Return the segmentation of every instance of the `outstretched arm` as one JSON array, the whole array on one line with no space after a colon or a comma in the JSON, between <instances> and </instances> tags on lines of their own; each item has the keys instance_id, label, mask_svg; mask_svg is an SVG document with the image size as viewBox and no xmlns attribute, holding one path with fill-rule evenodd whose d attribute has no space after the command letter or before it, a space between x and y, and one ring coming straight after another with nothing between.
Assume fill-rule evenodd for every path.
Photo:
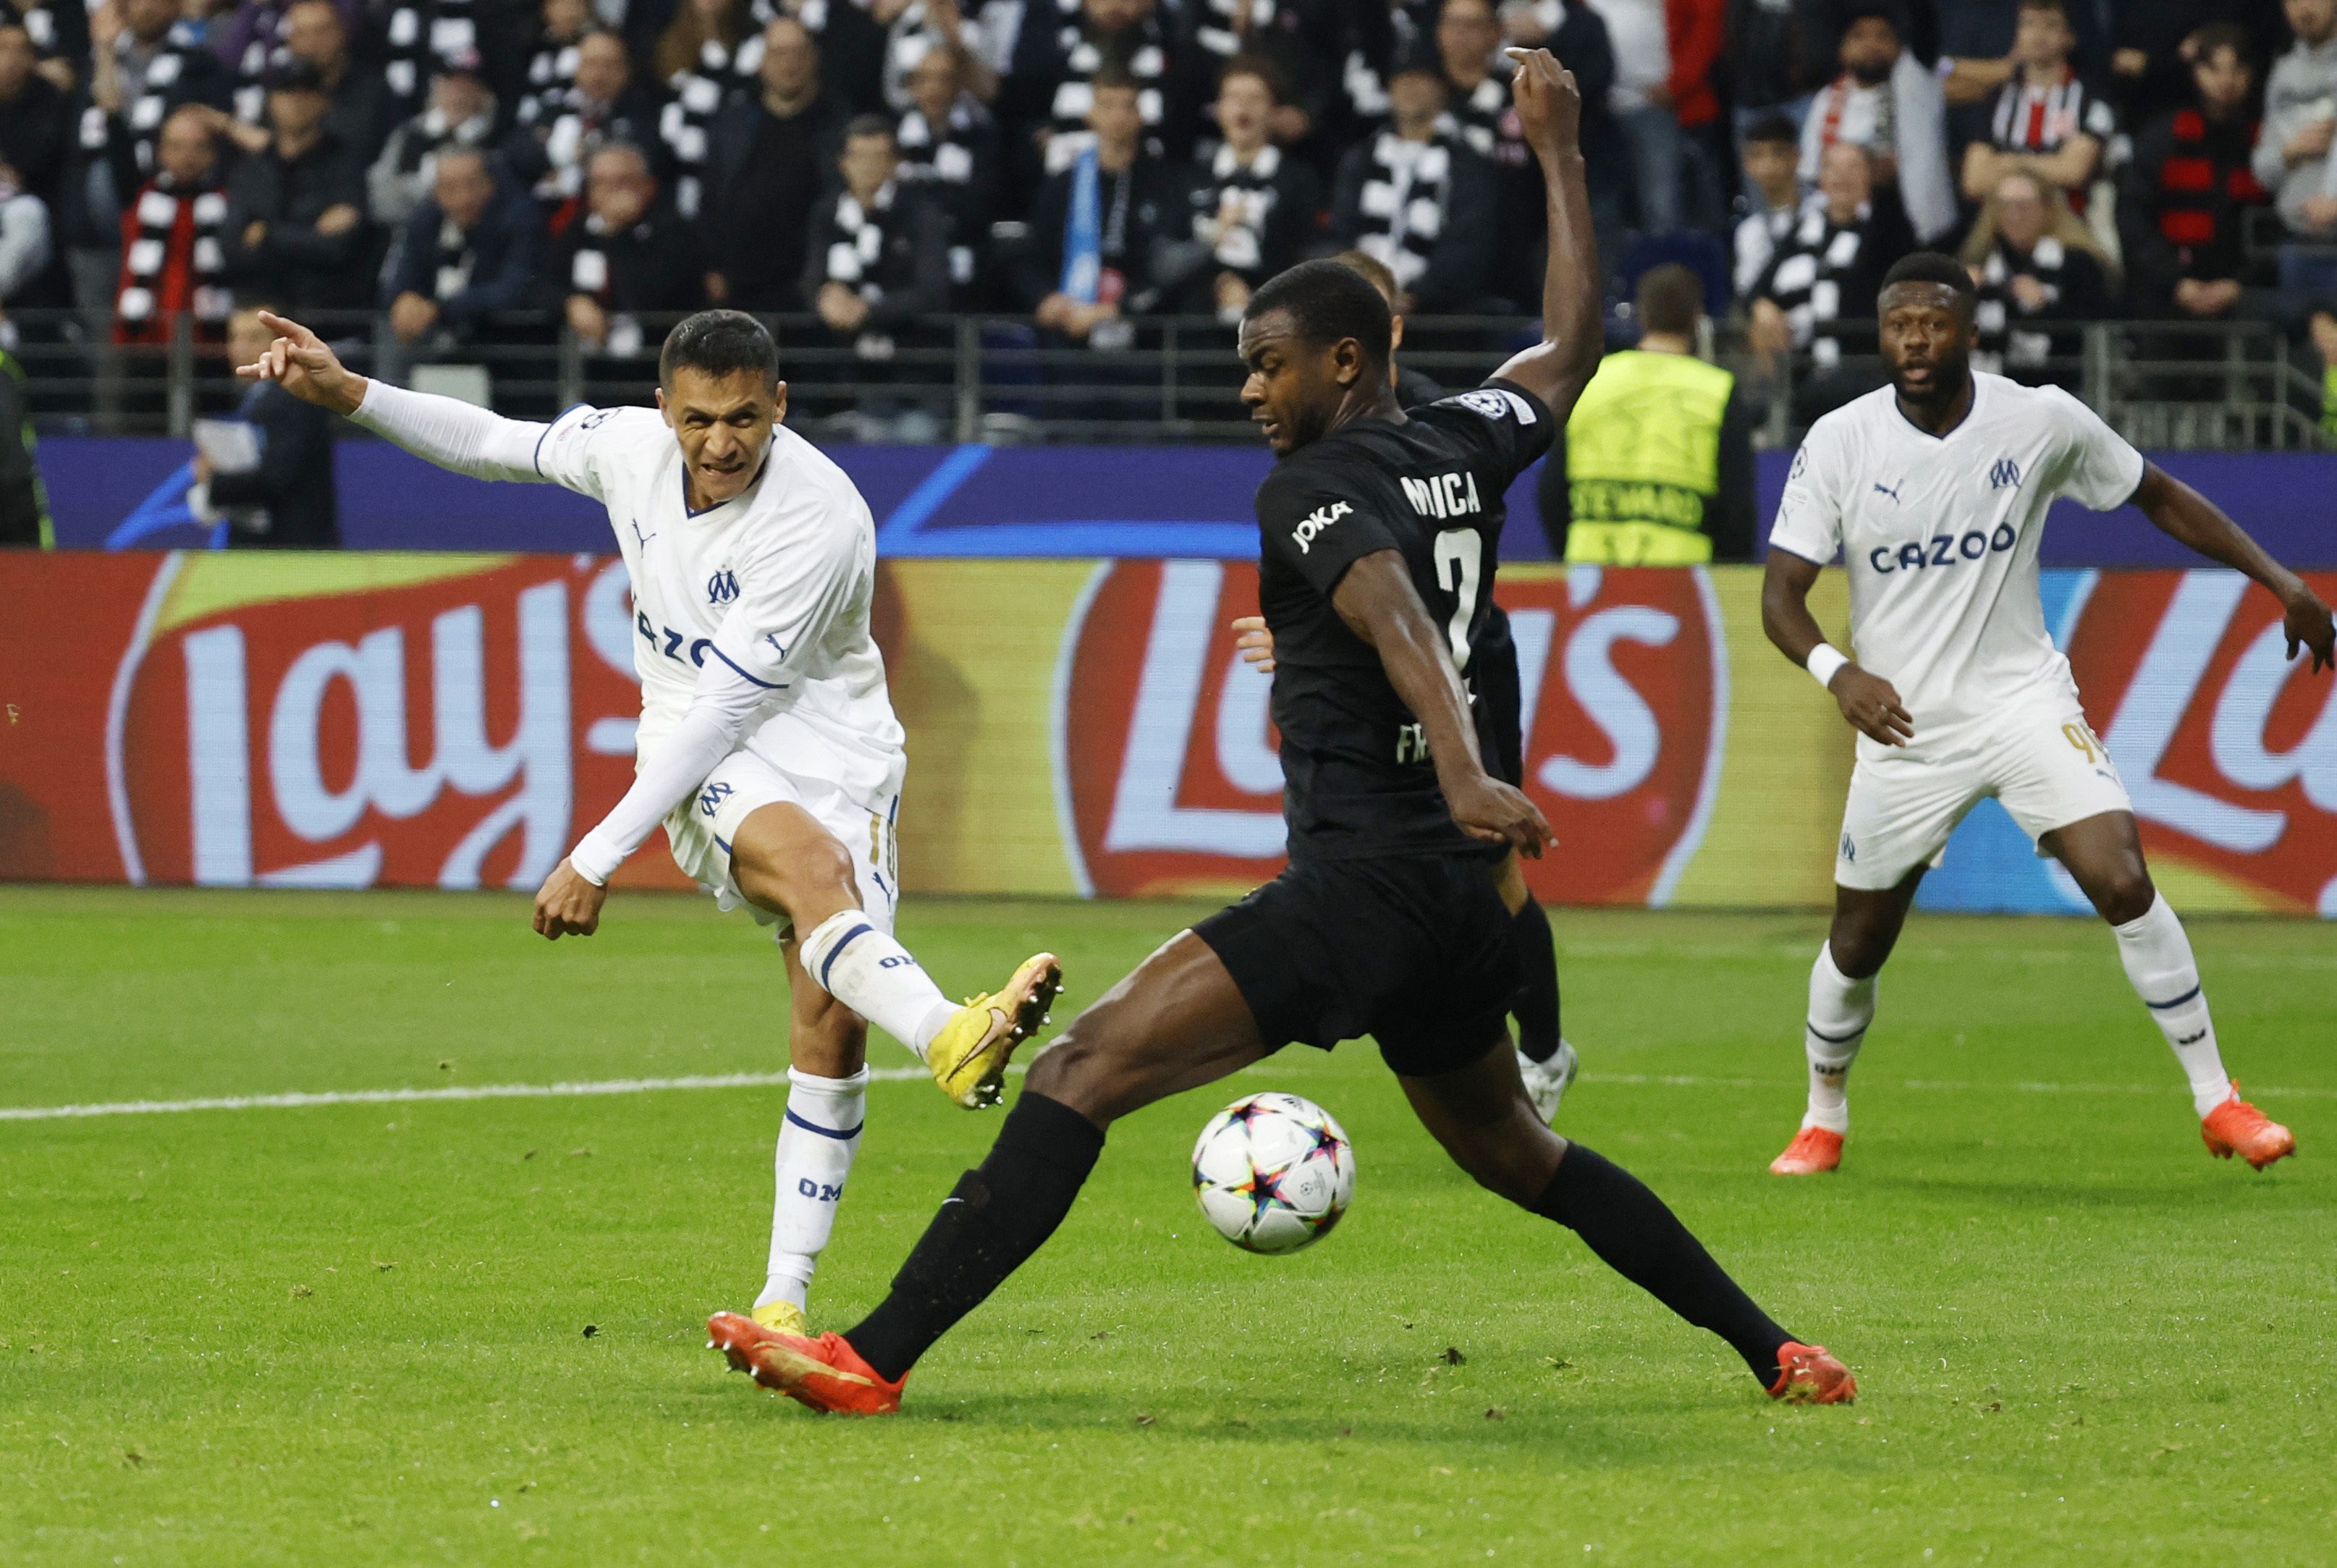
<instances>
[{"instance_id":1,"label":"outstretched arm","mask_svg":"<svg viewBox=\"0 0 2337 1568\"><path fill-rule=\"evenodd\" d=\"M535 464L535 455L548 425L504 418L455 399L406 391L350 372L315 332L289 319L263 311L260 318L279 335L255 363L237 367L237 376L247 381L276 381L297 397L349 418L438 466L484 479L552 482Z\"/></svg>"},{"instance_id":2,"label":"outstretched arm","mask_svg":"<svg viewBox=\"0 0 2337 1568\"><path fill-rule=\"evenodd\" d=\"M1520 790L1490 776L1484 770L1464 691L1442 634L1431 618L1397 550L1384 549L1362 557L1346 569L1332 596L1332 605L1351 630L1374 648L1395 692L1421 724L1442 790L1457 824L1472 838L1507 844L1530 856L1538 856L1553 835L1542 813Z\"/></svg>"},{"instance_id":3,"label":"outstretched arm","mask_svg":"<svg viewBox=\"0 0 2337 1568\"><path fill-rule=\"evenodd\" d=\"M1542 304L1543 342L1511 357L1496 375L1532 392L1548 405L1561 431L1578 397L1598 368L1603 346L1600 321L1601 276L1594 241L1579 131L1581 99L1574 79L1547 50L1523 51L1508 51L1517 64L1513 85L1514 104L1543 170L1546 183L1549 249Z\"/></svg>"},{"instance_id":4,"label":"outstretched arm","mask_svg":"<svg viewBox=\"0 0 2337 1568\"><path fill-rule=\"evenodd\" d=\"M2301 647L2310 648L2316 672L2336 662L2331 610L2297 575L2273 560L2221 509L2192 487L2152 463L2146 463L2143 479L2132 502L2160 530L2198 553L2240 571L2272 592L2283 605L2288 658L2294 659Z\"/></svg>"},{"instance_id":5,"label":"outstretched arm","mask_svg":"<svg viewBox=\"0 0 2337 1568\"><path fill-rule=\"evenodd\" d=\"M1822 570L1818 564L1774 544L1767 555L1762 598L1763 626L1770 640L1795 665L1811 669L1834 696L1845 719L1860 731L1884 745L1903 745L1913 733L1912 720L1892 685L1833 649L1805 601ZM1812 665L1813 655L1824 650L1821 664Z\"/></svg>"}]
</instances>

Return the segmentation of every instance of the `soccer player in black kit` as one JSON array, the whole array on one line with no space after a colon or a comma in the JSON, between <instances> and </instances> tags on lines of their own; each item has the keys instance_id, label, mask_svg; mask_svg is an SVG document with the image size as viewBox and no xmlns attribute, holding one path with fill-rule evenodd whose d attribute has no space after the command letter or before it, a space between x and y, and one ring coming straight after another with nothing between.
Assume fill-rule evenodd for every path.
<instances>
[{"instance_id":1,"label":"soccer player in black kit","mask_svg":"<svg viewBox=\"0 0 2337 1568\"><path fill-rule=\"evenodd\" d=\"M1273 715L1281 732L1291 863L1279 878L1171 940L1077 1018L1032 1069L991 1153L959 1182L873 1313L842 1335L788 1336L728 1312L709 1320L709 1334L737 1368L818 1410L889 1414L914 1362L1055 1232L1100 1154L1110 1122L1168 1096L1217 1080L1297 1039L1325 1048L1371 1033L1422 1122L1463 1169L1489 1190L1576 1231L1600 1258L1689 1321L1723 1336L1775 1398L1832 1404L1855 1396L1848 1368L1822 1348L1796 1340L1760 1310L1649 1189L1585 1146L1562 1139L1537 1116L1523 1086L1504 1018L1517 969L1495 866L1510 850L1539 855L1551 833L1537 807L1485 769L1460 673L1490 606L1504 489L1548 444L1599 361L1599 280L1577 132L1581 102L1573 80L1546 51L1516 51L1515 104L1546 172L1550 243L1542 343L1512 357L1484 387L1405 414L1390 387L1388 306L1363 277L1335 262L1303 263L1257 290L1242 322L1243 394L1281 462L1258 492L1262 607L1276 644Z\"/></svg>"}]
</instances>

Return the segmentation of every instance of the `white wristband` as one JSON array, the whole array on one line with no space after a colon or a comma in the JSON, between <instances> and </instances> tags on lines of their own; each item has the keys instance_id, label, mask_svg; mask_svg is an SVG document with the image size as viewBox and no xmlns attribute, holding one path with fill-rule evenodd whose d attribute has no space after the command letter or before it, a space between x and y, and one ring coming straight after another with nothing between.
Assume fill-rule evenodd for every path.
<instances>
[{"instance_id":1,"label":"white wristband","mask_svg":"<svg viewBox=\"0 0 2337 1568\"><path fill-rule=\"evenodd\" d=\"M1805 662L1806 670L1821 686L1830 688L1831 680L1845 666L1851 662L1850 657L1830 644L1822 642L1808 654Z\"/></svg>"}]
</instances>

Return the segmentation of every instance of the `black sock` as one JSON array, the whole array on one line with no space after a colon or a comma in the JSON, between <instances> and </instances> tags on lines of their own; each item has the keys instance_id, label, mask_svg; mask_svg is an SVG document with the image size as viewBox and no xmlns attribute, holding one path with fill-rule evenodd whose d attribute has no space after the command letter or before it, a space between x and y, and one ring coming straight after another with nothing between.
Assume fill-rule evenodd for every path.
<instances>
[{"instance_id":1,"label":"black sock","mask_svg":"<svg viewBox=\"0 0 2337 1568\"><path fill-rule=\"evenodd\" d=\"M1518 1024L1520 1050L1533 1062L1547 1062L1555 1054L1561 1037L1559 980L1552 932L1545 911L1530 895L1512 919L1511 938L1518 958L1521 984L1510 1008Z\"/></svg>"},{"instance_id":2,"label":"black sock","mask_svg":"<svg viewBox=\"0 0 2337 1568\"><path fill-rule=\"evenodd\" d=\"M992 1151L979 1168L966 1172L895 1277L888 1297L844 1337L867 1363L887 1380L898 1380L940 1337L988 1296L1047 1240L1063 1219L1102 1150L1106 1135L1094 1124L1065 1105L1026 1089L1010 1112Z\"/></svg>"},{"instance_id":3,"label":"black sock","mask_svg":"<svg viewBox=\"0 0 2337 1568\"><path fill-rule=\"evenodd\" d=\"M1792 1338L1751 1300L1656 1194L1631 1174L1579 1143L1569 1143L1550 1183L1530 1211L1575 1230L1604 1262L1651 1294L1688 1322L1721 1336L1735 1348L1766 1389L1777 1381L1779 1348Z\"/></svg>"}]
</instances>

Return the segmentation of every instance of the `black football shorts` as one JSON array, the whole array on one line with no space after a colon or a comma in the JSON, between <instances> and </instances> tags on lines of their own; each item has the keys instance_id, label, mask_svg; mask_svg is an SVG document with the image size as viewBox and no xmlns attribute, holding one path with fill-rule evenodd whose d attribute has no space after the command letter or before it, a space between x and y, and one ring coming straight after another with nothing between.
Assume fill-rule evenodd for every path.
<instances>
[{"instance_id":1,"label":"black football shorts","mask_svg":"<svg viewBox=\"0 0 2337 1568\"><path fill-rule=\"evenodd\" d=\"M1295 862L1275 880L1192 928L1225 964L1272 1050L1296 1040L1327 1050L1345 1039L1373 1036L1391 1070L1405 1076L1428 1076L1471 1065L1507 1037L1505 1017L1518 981L1510 918L1494 883L1494 862L1464 854Z\"/></svg>"}]
</instances>

